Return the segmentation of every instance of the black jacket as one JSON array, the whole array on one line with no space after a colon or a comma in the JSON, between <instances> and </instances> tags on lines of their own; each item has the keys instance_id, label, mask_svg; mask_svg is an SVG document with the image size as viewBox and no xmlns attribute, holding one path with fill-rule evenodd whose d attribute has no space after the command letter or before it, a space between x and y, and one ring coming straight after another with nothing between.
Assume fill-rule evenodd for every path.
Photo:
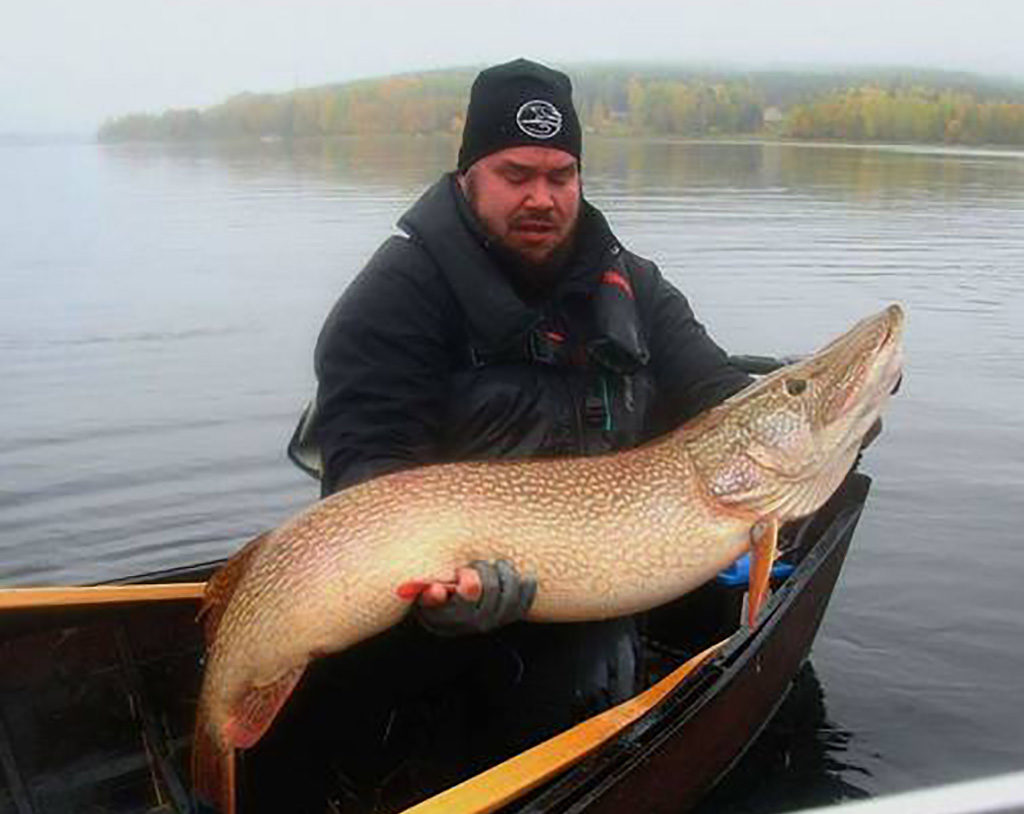
<instances>
[{"instance_id":1,"label":"black jacket","mask_svg":"<svg viewBox=\"0 0 1024 814\"><path fill-rule=\"evenodd\" d=\"M680 292L663 279L655 264L624 250L597 209L584 202L573 256L558 287L538 301L517 290L464 199L452 174L430 188L398 222L407 236L389 237L345 292L326 319L316 347L318 440L324 460L323 494L380 474L422 463L497 457L597 453L632 446L673 427L745 386L750 378L728 364L726 355L708 336Z\"/></svg>"}]
</instances>

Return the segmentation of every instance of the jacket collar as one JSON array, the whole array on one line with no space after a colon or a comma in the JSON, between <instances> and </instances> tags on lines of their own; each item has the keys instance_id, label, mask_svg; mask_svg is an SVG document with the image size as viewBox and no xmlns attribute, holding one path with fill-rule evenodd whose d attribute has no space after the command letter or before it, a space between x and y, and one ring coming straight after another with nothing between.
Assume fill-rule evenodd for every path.
<instances>
[{"instance_id":1,"label":"jacket collar","mask_svg":"<svg viewBox=\"0 0 1024 814\"><path fill-rule=\"evenodd\" d=\"M427 251L450 285L463 308L474 337L490 349L499 350L516 341L538 321L540 314L525 305L515 292L510 282L491 257L482 234L468 225L460 210L460 206L466 206L452 173L445 176L427 190L415 204L399 219L398 226Z\"/></svg>"},{"instance_id":2,"label":"jacket collar","mask_svg":"<svg viewBox=\"0 0 1024 814\"><path fill-rule=\"evenodd\" d=\"M491 350L501 350L521 341L523 334L535 327L542 317L541 309L525 302L516 291L508 275L500 266L490 240L480 225L458 186L454 173L448 173L428 189L398 221L399 227L425 248L452 287L464 310L476 340ZM582 203L575 248L564 275L548 299L554 300L568 295L592 292L599 282L607 252L618 253L618 244L604 216L585 199Z\"/></svg>"}]
</instances>

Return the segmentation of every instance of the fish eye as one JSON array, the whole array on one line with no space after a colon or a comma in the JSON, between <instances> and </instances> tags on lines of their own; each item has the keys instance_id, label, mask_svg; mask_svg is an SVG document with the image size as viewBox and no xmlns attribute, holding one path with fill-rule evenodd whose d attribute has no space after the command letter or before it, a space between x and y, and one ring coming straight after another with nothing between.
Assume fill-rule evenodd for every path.
<instances>
[{"instance_id":1,"label":"fish eye","mask_svg":"<svg viewBox=\"0 0 1024 814\"><path fill-rule=\"evenodd\" d=\"M806 391L807 385L806 380L798 379L790 379L785 381L785 387L788 394L794 396L799 395Z\"/></svg>"}]
</instances>

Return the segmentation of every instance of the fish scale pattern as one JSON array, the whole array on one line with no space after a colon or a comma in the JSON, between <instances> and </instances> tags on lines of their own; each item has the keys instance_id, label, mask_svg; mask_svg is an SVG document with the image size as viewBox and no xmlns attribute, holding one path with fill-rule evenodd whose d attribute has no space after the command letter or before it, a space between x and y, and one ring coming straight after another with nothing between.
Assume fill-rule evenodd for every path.
<instances>
[{"instance_id":1,"label":"fish scale pattern","mask_svg":"<svg viewBox=\"0 0 1024 814\"><path fill-rule=\"evenodd\" d=\"M228 734L251 693L282 686L314 657L345 648L396 623L410 607L394 590L409 579L452 579L455 568L475 560L504 558L538 579L538 592L528 618L539 621L575 621L633 613L666 601L702 583L749 548L752 525L771 516L783 522L813 511L829 497L853 463L860 439L879 414L900 373L903 313L894 306L859 324L815 356L773 374L666 436L633 450L595 457L437 465L407 470L363 483L322 500L253 544L210 643L197 725L227 754L235 747Z\"/></svg>"}]
</instances>

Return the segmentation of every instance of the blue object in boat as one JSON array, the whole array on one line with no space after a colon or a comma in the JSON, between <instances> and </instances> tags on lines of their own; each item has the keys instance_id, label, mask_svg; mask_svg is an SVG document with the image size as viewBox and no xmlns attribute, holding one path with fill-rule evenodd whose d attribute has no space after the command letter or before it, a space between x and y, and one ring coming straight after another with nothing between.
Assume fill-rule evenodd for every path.
<instances>
[{"instance_id":1,"label":"blue object in boat","mask_svg":"<svg viewBox=\"0 0 1024 814\"><path fill-rule=\"evenodd\" d=\"M717 581L721 584L728 586L745 586L749 584L750 570L750 554L746 553L717 575ZM794 564L778 561L773 565L771 575L772 579L783 579L789 576L795 569Z\"/></svg>"}]
</instances>

